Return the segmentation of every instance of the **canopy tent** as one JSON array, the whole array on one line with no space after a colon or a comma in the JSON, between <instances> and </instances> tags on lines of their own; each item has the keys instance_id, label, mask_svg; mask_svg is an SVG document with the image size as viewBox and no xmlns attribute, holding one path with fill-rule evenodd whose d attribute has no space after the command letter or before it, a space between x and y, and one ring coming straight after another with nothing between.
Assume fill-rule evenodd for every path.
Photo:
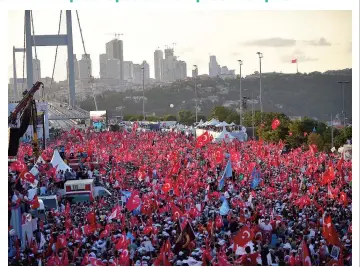
<instances>
[{"instance_id":1,"label":"canopy tent","mask_svg":"<svg viewBox=\"0 0 360 267\"><path fill-rule=\"evenodd\" d=\"M61 171L66 171L68 168L70 171L70 167L64 162L59 153L58 150L54 150L53 156L51 162L52 166L55 167L56 167L56 171L63 170Z\"/></svg>"},{"instance_id":2,"label":"canopy tent","mask_svg":"<svg viewBox=\"0 0 360 267\"><path fill-rule=\"evenodd\" d=\"M212 119L209 121L204 123L203 126L214 126L220 123L219 121L213 118L214 119Z\"/></svg>"},{"instance_id":3,"label":"canopy tent","mask_svg":"<svg viewBox=\"0 0 360 267\"><path fill-rule=\"evenodd\" d=\"M231 126L229 124L224 121L225 122L220 122L220 123L216 125L216 127L220 127Z\"/></svg>"},{"instance_id":4,"label":"canopy tent","mask_svg":"<svg viewBox=\"0 0 360 267\"><path fill-rule=\"evenodd\" d=\"M220 134L216 136L215 141L220 141L224 140L226 142L231 142L235 137L232 136L230 132L228 132L225 128L225 126L223 126L223 130Z\"/></svg>"},{"instance_id":5,"label":"canopy tent","mask_svg":"<svg viewBox=\"0 0 360 267\"><path fill-rule=\"evenodd\" d=\"M201 119L197 126L195 127L200 127L204 125L204 123L202 119Z\"/></svg>"},{"instance_id":6,"label":"canopy tent","mask_svg":"<svg viewBox=\"0 0 360 267\"><path fill-rule=\"evenodd\" d=\"M228 126L235 126L237 125L233 122Z\"/></svg>"}]
</instances>

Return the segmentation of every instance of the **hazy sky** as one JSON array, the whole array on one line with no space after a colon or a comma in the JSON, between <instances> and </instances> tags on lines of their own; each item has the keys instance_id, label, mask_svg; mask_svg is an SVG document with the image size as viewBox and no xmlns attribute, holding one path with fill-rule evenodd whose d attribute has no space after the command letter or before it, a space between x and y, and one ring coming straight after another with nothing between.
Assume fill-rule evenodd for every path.
<instances>
[{"instance_id":1,"label":"hazy sky","mask_svg":"<svg viewBox=\"0 0 360 267\"><path fill-rule=\"evenodd\" d=\"M120 37L124 42L124 60L140 64L144 59L150 63L150 76L154 77L154 51L157 47L164 49L166 45L175 46L175 55L187 62L189 77L193 64L199 65L199 73L208 73L209 54L217 55L217 62L222 66L226 65L230 69L239 69L237 60L242 59L244 63L242 70L244 74L250 74L258 69L257 51L263 52L264 57L262 62L263 72L280 71L289 73L296 71L296 65L290 63L292 58L298 58L300 72L322 71L352 67L351 48L352 33L351 20L351 11L186 11L176 11L172 10L155 12L111 10L80 10L79 13L87 52L91 55L94 76L99 77L99 54L105 53L105 43L113 38L115 32L124 34ZM9 57L9 77L12 77L12 46L23 47L23 31L24 11L9 11L9 41L8 45ZM56 34L58 29L59 15L60 11L33 11L35 34ZM42 77L51 76L56 47L38 47L37 51L41 64ZM55 76L55 80L66 80L66 62L67 54L66 47L59 47ZM73 26L74 52L80 60L83 50L75 13L74 11ZM22 77L22 54L17 52L17 77ZM66 31L65 18L65 12L63 12L62 33Z\"/></svg>"}]
</instances>

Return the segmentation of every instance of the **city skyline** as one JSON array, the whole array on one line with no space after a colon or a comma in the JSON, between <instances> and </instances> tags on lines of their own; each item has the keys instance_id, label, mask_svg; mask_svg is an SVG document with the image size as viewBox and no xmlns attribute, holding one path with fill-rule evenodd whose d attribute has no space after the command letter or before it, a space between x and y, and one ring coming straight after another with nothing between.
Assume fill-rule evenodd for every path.
<instances>
[{"instance_id":1,"label":"city skyline","mask_svg":"<svg viewBox=\"0 0 360 267\"><path fill-rule=\"evenodd\" d=\"M186 19L181 20L183 13L170 12L158 12L157 16L142 13L129 15L122 12L108 12L109 14L96 14L104 19L91 20L93 11L79 11L87 53L92 57L92 73L95 77L99 77L100 70L99 55L105 53L105 44L114 38L114 32L122 32L117 28L123 28L124 35L119 38L123 41L124 61L141 62L146 59L150 66L150 77L155 79L154 56L154 50L164 50L166 45L173 47L178 60L187 62L187 76L191 76L193 65L199 66L199 74L209 74L208 64L210 55L215 55L220 67L226 66L239 72L237 60L242 59L244 63L242 71L244 76L258 71L258 62L256 52L260 51L264 54L263 65L263 72L275 71L289 73L296 71L295 65L291 63L291 59L298 59L300 72L323 71L334 69L351 68L351 11L208 11L186 12ZM15 46L22 47L23 41L22 29L23 17L23 11L10 11L9 16L9 51ZM48 12L34 11L35 34L56 34L58 21L52 20L58 12L52 11ZM55 47L37 48L38 58L41 62L41 73L43 77L51 76ZM56 81L65 80L67 76L66 65L67 57L65 48L59 47L56 69L54 77ZM79 59L83 53L77 22L73 18L74 53ZM22 56L19 52L16 57L18 78L22 77ZM147 23L144 29L136 23L122 23L128 20L140 20ZM10 61L8 67L8 78L12 77L12 66ZM317 22L309 28L308 24L310 20L316 18ZM192 30L188 30L192 20L196 25ZM45 21L50 15L52 19L50 24ZM169 23L164 24L162 19L169 19ZM238 30L230 25L240 25ZM62 33L65 29L65 23L62 23ZM122 25L116 28L112 24Z\"/></svg>"}]
</instances>

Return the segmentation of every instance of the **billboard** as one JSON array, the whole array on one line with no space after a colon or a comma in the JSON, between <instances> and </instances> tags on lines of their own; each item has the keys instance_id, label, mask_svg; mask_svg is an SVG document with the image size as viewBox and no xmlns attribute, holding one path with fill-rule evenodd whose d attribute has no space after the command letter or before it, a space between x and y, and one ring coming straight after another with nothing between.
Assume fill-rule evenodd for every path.
<instances>
[{"instance_id":1,"label":"billboard","mask_svg":"<svg viewBox=\"0 0 360 267\"><path fill-rule=\"evenodd\" d=\"M93 127L94 127L95 131L98 131L105 130L107 126L107 112L105 111L90 111L90 122Z\"/></svg>"}]
</instances>

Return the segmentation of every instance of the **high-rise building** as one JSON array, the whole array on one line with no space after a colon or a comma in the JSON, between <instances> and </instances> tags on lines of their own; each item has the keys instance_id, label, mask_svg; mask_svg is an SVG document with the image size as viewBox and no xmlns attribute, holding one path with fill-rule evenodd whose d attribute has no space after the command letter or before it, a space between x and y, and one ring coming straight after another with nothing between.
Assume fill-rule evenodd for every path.
<instances>
[{"instance_id":1,"label":"high-rise building","mask_svg":"<svg viewBox=\"0 0 360 267\"><path fill-rule=\"evenodd\" d=\"M100 54L99 57L100 74L100 78L103 79L107 78L107 67L106 69L108 57L107 54Z\"/></svg>"},{"instance_id":2,"label":"high-rise building","mask_svg":"<svg viewBox=\"0 0 360 267\"><path fill-rule=\"evenodd\" d=\"M163 61L163 81L167 82L171 82L176 80L176 74L175 76L176 70L176 66L177 60L175 56L167 56Z\"/></svg>"},{"instance_id":3,"label":"high-rise building","mask_svg":"<svg viewBox=\"0 0 360 267\"><path fill-rule=\"evenodd\" d=\"M209 70L209 76L211 77L215 77L220 75L221 73L221 68L219 64L217 63L216 56L212 55L211 57L210 55Z\"/></svg>"},{"instance_id":4,"label":"high-rise building","mask_svg":"<svg viewBox=\"0 0 360 267\"><path fill-rule=\"evenodd\" d=\"M79 66L77 58L75 53L73 56L74 60L74 74L75 78L74 76L75 81L79 80ZM68 65L68 60L66 61L67 71L67 81L69 78L69 74L68 76L69 72Z\"/></svg>"},{"instance_id":5,"label":"high-rise building","mask_svg":"<svg viewBox=\"0 0 360 267\"><path fill-rule=\"evenodd\" d=\"M142 65L138 64L133 64L133 66L134 80L133 78L134 83L138 84L142 84Z\"/></svg>"},{"instance_id":6,"label":"high-rise building","mask_svg":"<svg viewBox=\"0 0 360 267\"><path fill-rule=\"evenodd\" d=\"M124 76L124 80L129 82L133 82L134 78L134 65L132 61L125 61L123 62Z\"/></svg>"},{"instance_id":7,"label":"high-rise building","mask_svg":"<svg viewBox=\"0 0 360 267\"><path fill-rule=\"evenodd\" d=\"M92 62L89 54L85 55L84 53L81 60L79 60L79 79L83 82L87 82L90 80L90 76L92 76Z\"/></svg>"},{"instance_id":8,"label":"high-rise building","mask_svg":"<svg viewBox=\"0 0 360 267\"><path fill-rule=\"evenodd\" d=\"M41 67L40 60L38 59L34 59L32 60L33 70L33 83L37 82L35 81L40 81L41 79Z\"/></svg>"},{"instance_id":9,"label":"high-rise building","mask_svg":"<svg viewBox=\"0 0 360 267\"><path fill-rule=\"evenodd\" d=\"M187 77L187 66L185 61L176 61L175 74L175 78L176 80L183 79Z\"/></svg>"},{"instance_id":10,"label":"high-rise building","mask_svg":"<svg viewBox=\"0 0 360 267\"><path fill-rule=\"evenodd\" d=\"M116 59L108 59L106 62L106 75L107 79L119 80L120 78L120 60Z\"/></svg>"},{"instance_id":11,"label":"high-rise building","mask_svg":"<svg viewBox=\"0 0 360 267\"><path fill-rule=\"evenodd\" d=\"M192 72L192 77L194 78L198 76L198 69L196 68L197 69L193 69Z\"/></svg>"},{"instance_id":12,"label":"high-rise building","mask_svg":"<svg viewBox=\"0 0 360 267\"><path fill-rule=\"evenodd\" d=\"M174 55L174 49L170 48L166 48L165 51L165 59L170 58L168 57L173 57Z\"/></svg>"},{"instance_id":13,"label":"high-rise building","mask_svg":"<svg viewBox=\"0 0 360 267\"><path fill-rule=\"evenodd\" d=\"M155 50L154 55L154 64L155 78L157 82L161 82L163 79L163 75L162 77L163 71L163 52L160 50Z\"/></svg>"},{"instance_id":14,"label":"high-rise building","mask_svg":"<svg viewBox=\"0 0 360 267\"><path fill-rule=\"evenodd\" d=\"M227 75L229 72L229 68L228 70L227 66L223 66L222 68L221 66L221 74Z\"/></svg>"},{"instance_id":15,"label":"high-rise building","mask_svg":"<svg viewBox=\"0 0 360 267\"><path fill-rule=\"evenodd\" d=\"M118 59L120 62L120 79L121 81L124 80L123 61L123 42L124 41L115 39L107 43L106 44L106 53L108 57L108 59Z\"/></svg>"},{"instance_id":16,"label":"high-rise building","mask_svg":"<svg viewBox=\"0 0 360 267\"><path fill-rule=\"evenodd\" d=\"M144 69L144 83L147 84L149 83L150 79L150 69L149 64L145 61L143 61L142 66Z\"/></svg>"}]
</instances>

